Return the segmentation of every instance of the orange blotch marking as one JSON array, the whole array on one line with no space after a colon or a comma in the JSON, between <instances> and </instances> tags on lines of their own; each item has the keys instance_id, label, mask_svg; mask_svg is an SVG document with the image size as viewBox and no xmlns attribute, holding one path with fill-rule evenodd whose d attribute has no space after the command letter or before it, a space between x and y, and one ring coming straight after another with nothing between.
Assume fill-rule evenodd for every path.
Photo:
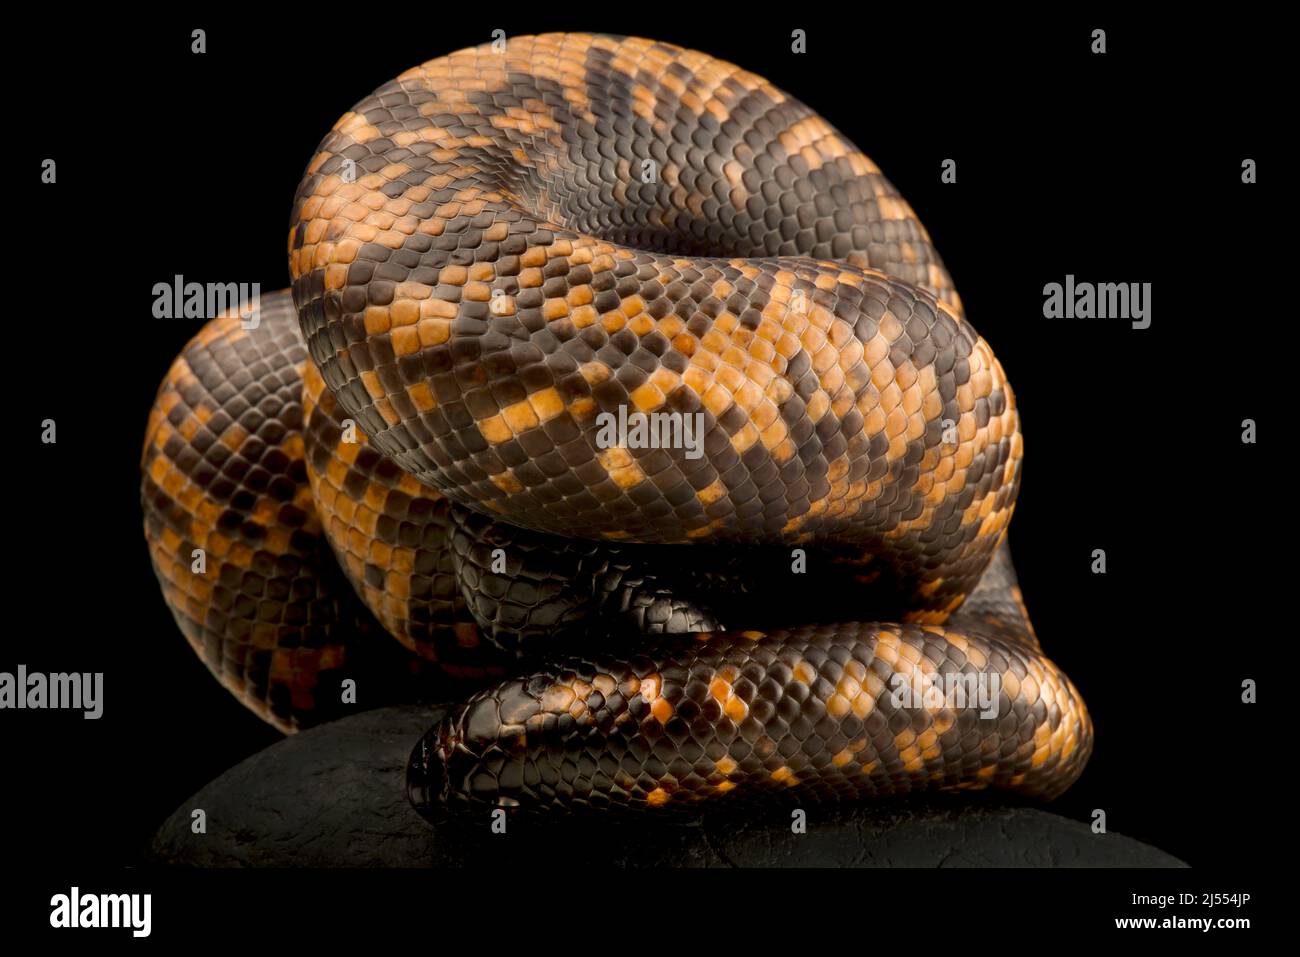
<instances>
[{"instance_id":1,"label":"orange blotch marking","mask_svg":"<svg viewBox=\"0 0 1300 957\"><path fill-rule=\"evenodd\" d=\"M674 709L671 703L665 698L660 697L655 699L651 707L651 714L662 724L666 724L674 713Z\"/></svg>"},{"instance_id":2,"label":"orange blotch marking","mask_svg":"<svg viewBox=\"0 0 1300 957\"><path fill-rule=\"evenodd\" d=\"M540 424L538 417L531 403L527 399L508 406L502 410L501 416L515 435L536 427Z\"/></svg>"},{"instance_id":3,"label":"orange blotch marking","mask_svg":"<svg viewBox=\"0 0 1300 957\"><path fill-rule=\"evenodd\" d=\"M482 435L491 443L498 444L509 440L513 434L509 426L500 414L477 422Z\"/></svg>"}]
</instances>

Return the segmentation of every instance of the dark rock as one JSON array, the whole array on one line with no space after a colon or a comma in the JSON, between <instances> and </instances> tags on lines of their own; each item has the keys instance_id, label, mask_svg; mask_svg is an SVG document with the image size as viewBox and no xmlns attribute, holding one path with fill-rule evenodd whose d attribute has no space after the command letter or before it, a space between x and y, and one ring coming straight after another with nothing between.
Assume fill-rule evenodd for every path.
<instances>
[{"instance_id":1,"label":"dark rock","mask_svg":"<svg viewBox=\"0 0 1300 957\"><path fill-rule=\"evenodd\" d=\"M562 853L567 864L630 866L862 866L866 867L999 866L1055 867L1182 866L1182 862L1150 846L1116 834L1096 835L1084 824L1038 809L938 798L915 802L808 809L807 834L791 834L789 810L715 811L693 819L670 821L596 814L510 818L506 835L492 834L488 817L454 819L432 828L413 811L405 798L404 775L410 749L439 713L425 706L374 710L304 732L265 749L214 780L180 808L160 828L151 847L151 863L177 866L444 867L498 867ZM191 812L199 807L206 812L207 834L191 833Z\"/></svg>"}]
</instances>

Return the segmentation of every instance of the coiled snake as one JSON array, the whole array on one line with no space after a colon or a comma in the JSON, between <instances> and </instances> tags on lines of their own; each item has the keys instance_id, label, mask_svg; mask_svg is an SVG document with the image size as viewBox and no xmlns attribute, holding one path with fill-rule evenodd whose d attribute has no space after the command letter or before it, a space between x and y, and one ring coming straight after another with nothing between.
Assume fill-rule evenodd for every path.
<instances>
[{"instance_id":1,"label":"coiled snake","mask_svg":"<svg viewBox=\"0 0 1300 957\"><path fill-rule=\"evenodd\" d=\"M426 814L455 805L676 806L786 794L805 800L994 786L1051 798L1075 781L1091 752L1092 727L1076 689L1041 652L1022 605L1004 540L1019 482L1022 447L1015 402L998 361L967 322L947 272L913 211L868 159L818 115L756 76L705 55L651 40L573 34L520 37L433 60L384 85L340 119L311 160L294 202L289 239L292 292L264 297L257 326L227 314L207 324L169 370L150 418L142 462L146 536L164 594L189 642L224 683L265 719L288 731L352 709L348 688L367 703L425 695L439 674L478 683L416 746L408 774L411 799ZM606 430L637 419L702 427L695 450ZM986 707L953 691L987 689Z\"/></svg>"}]
</instances>

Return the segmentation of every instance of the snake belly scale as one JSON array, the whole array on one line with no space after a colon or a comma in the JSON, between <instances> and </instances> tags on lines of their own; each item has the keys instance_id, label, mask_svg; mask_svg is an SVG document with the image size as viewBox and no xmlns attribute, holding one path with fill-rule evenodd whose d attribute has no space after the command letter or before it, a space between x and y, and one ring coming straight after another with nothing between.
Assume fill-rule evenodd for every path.
<instances>
[{"instance_id":1,"label":"snake belly scale","mask_svg":"<svg viewBox=\"0 0 1300 957\"><path fill-rule=\"evenodd\" d=\"M196 653L252 710L288 732L340 714L339 683L351 677L376 701L421 698L454 678L463 698L415 746L407 776L412 803L430 818L457 806L671 808L785 795L813 801L995 787L1050 799L1074 783L1092 751L1092 723L1071 681L1044 656L1024 610L1005 539L1021 476L1022 442L1013 392L989 346L973 329L928 233L878 168L819 115L755 75L701 53L646 39L557 33L464 50L409 70L344 113L311 160L294 201L288 242L292 290L264 297L257 325L223 314L205 325L167 373L150 417L143 457L145 532L165 598ZM602 440L601 423L616 415L698 416L702 453ZM904 692L944 683L991 692L985 702Z\"/></svg>"}]
</instances>

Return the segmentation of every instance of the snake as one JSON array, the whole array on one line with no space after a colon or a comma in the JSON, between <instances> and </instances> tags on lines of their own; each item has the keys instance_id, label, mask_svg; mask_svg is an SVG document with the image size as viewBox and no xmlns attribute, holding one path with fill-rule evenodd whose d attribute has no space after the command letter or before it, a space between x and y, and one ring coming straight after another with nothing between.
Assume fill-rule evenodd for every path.
<instances>
[{"instance_id":1,"label":"snake","mask_svg":"<svg viewBox=\"0 0 1300 957\"><path fill-rule=\"evenodd\" d=\"M253 712L288 734L388 700L453 700L413 749L405 779L410 802L429 820L463 808L674 810L763 800L854 801L920 792L992 789L1050 801L1078 779L1093 749L1093 723L1075 686L1044 654L1029 620L1006 540L1022 472L1023 442L1014 394L988 343L976 333L925 227L876 165L816 112L754 74L703 53L636 37L570 33L514 37L435 58L383 85L341 117L311 157L294 199L287 244L292 287L262 297L256 317L232 308L208 321L167 371L149 416L141 462L145 538L164 599L186 639L210 671Z\"/></svg>"}]
</instances>

